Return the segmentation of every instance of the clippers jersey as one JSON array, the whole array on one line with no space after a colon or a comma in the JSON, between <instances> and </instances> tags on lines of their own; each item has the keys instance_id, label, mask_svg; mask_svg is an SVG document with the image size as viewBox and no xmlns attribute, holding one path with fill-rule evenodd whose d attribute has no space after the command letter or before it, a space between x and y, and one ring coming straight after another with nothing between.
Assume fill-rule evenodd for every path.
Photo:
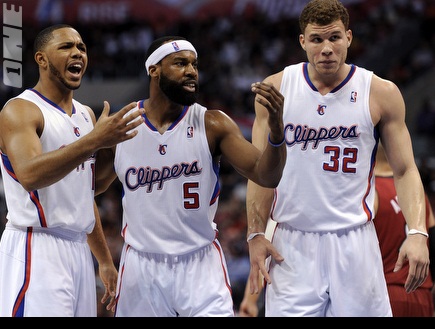
<instances>
[{"instance_id":1,"label":"clippers jersey","mask_svg":"<svg viewBox=\"0 0 435 329\"><path fill-rule=\"evenodd\" d=\"M363 224L372 218L374 201L373 170L378 138L376 130L372 122L369 109L369 95L372 72L353 65L346 79L333 90L324 96L319 93L308 77L308 62L287 66L284 70L280 91L285 97L283 116L287 154L286 166L281 180L275 191L275 198L271 213L271 218L279 223L284 222L298 230L319 232L344 229ZM298 186L291 189L287 186Z\"/></svg>"},{"instance_id":2,"label":"clippers jersey","mask_svg":"<svg viewBox=\"0 0 435 329\"><path fill-rule=\"evenodd\" d=\"M133 139L117 144L114 164L117 175L122 184L123 190L122 202L123 206L123 214L122 235L126 243L139 251L159 254L182 255L211 244L216 237L216 226L214 219L218 203L219 191L219 166L213 162L206 135L204 116L207 109L199 104L185 107L179 117L162 135L143 114L145 122L137 128L138 134Z\"/></svg>"},{"instance_id":3,"label":"clippers jersey","mask_svg":"<svg viewBox=\"0 0 435 329\"><path fill-rule=\"evenodd\" d=\"M95 218L93 205L94 195L94 172L95 156L91 157L59 181L49 186L29 192L24 189L16 177L13 169L6 154L1 153L1 170L5 193L6 203L8 211L7 216L8 221L7 225L21 228L32 227L62 228L77 232L83 232L90 233L94 226ZM71 117L58 106L35 90L27 89L16 97L32 102L38 106L44 117L44 127L40 139L44 153L56 150L74 142L91 131L93 127L93 122L87 109L77 101L73 100L73 113Z\"/></svg>"}]
</instances>

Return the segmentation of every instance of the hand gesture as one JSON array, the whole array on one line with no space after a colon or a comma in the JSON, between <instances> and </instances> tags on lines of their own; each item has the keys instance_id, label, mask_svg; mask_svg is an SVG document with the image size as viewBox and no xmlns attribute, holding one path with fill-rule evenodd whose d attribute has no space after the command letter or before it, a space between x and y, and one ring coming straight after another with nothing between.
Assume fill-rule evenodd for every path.
<instances>
[{"instance_id":1,"label":"hand gesture","mask_svg":"<svg viewBox=\"0 0 435 329\"><path fill-rule=\"evenodd\" d=\"M133 102L125 106L120 110L113 114L109 114L110 110L110 106L108 102L104 100L104 108L98 120L95 125L94 129L90 134L96 135L97 142L99 146L98 149L103 148L108 148L114 146L119 143L130 139L137 135L137 133L134 129L144 122L141 116L144 112L143 108L133 111L127 115L127 113L137 106L137 102Z\"/></svg>"},{"instance_id":2,"label":"hand gesture","mask_svg":"<svg viewBox=\"0 0 435 329\"><path fill-rule=\"evenodd\" d=\"M250 290L251 294L255 293L259 293L261 287L259 287L259 278L260 272L269 285L271 281L266 264L266 258L270 256L278 263L282 262L284 259L275 248L268 239L261 235L259 235L254 238L248 242L251 267L250 271L249 280Z\"/></svg>"}]
</instances>

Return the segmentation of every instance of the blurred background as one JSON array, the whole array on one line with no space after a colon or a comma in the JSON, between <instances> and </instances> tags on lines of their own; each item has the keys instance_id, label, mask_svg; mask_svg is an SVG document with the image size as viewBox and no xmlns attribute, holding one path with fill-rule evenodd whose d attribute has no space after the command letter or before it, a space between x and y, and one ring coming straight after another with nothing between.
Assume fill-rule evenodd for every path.
<instances>
[{"instance_id":1,"label":"blurred background","mask_svg":"<svg viewBox=\"0 0 435 329\"><path fill-rule=\"evenodd\" d=\"M116 111L129 102L148 98L148 79L144 66L146 49L155 38L165 35L180 35L190 40L198 51L200 82L200 103L211 109L221 109L237 121L248 140L254 115L254 99L249 85L283 69L287 65L307 60L298 43L298 15L308 0L8 0L2 0L2 8L21 7L23 22L22 35L23 39L22 50L23 86L21 90L0 83L0 108L11 97L36 84L38 76L37 67L33 59L33 39L42 28L57 23L69 23L79 31L88 48L89 64L81 88L75 92L75 99L92 107L98 116L101 112L104 99L110 102L112 111ZM350 25L354 38L349 51L348 62L373 70L375 74L395 82L402 91L407 107L407 123L412 136L415 158L420 170L425 188L435 209L435 0L342 0L350 12ZM221 168L221 195L216 220L219 231L219 238L227 258L236 312L242 298L249 269L249 259L246 238L245 188L247 182L222 159ZM121 215L120 185L116 181L106 193L97 199L107 239L117 266L122 245L120 233ZM2 184L0 184L0 235L6 222L6 210ZM101 307L98 312L101 317L113 315ZM100 294L103 288L98 280Z\"/></svg>"}]
</instances>

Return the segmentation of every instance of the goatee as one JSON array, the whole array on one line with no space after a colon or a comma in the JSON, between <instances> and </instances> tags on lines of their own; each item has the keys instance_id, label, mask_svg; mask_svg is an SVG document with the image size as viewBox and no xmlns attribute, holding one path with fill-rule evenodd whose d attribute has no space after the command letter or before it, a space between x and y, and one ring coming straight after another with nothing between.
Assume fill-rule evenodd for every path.
<instances>
[{"instance_id":1,"label":"goatee","mask_svg":"<svg viewBox=\"0 0 435 329\"><path fill-rule=\"evenodd\" d=\"M188 106L194 104L197 100L199 89L198 85L196 85L195 92L189 92L185 90L181 84L175 81L168 78L162 74L160 78L159 86L162 91L167 97L170 100L175 103Z\"/></svg>"},{"instance_id":2,"label":"goatee","mask_svg":"<svg viewBox=\"0 0 435 329\"><path fill-rule=\"evenodd\" d=\"M59 81L67 88L71 90L75 90L79 88L81 86L79 85L72 85L66 82L66 81L61 75L59 71L49 62L49 68L51 73L58 78Z\"/></svg>"}]
</instances>

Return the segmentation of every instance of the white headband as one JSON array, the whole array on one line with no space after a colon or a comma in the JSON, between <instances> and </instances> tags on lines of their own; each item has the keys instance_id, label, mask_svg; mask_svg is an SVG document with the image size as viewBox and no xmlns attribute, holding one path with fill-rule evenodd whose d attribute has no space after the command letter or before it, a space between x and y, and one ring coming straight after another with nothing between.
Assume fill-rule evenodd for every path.
<instances>
[{"instance_id":1,"label":"white headband","mask_svg":"<svg viewBox=\"0 0 435 329\"><path fill-rule=\"evenodd\" d=\"M172 53L187 50L193 51L197 57L197 53L193 45L189 41L185 40L175 40L162 45L153 52L148 58L145 63L145 67L149 76L149 67L156 64L162 60L163 58Z\"/></svg>"}]
</instances>

